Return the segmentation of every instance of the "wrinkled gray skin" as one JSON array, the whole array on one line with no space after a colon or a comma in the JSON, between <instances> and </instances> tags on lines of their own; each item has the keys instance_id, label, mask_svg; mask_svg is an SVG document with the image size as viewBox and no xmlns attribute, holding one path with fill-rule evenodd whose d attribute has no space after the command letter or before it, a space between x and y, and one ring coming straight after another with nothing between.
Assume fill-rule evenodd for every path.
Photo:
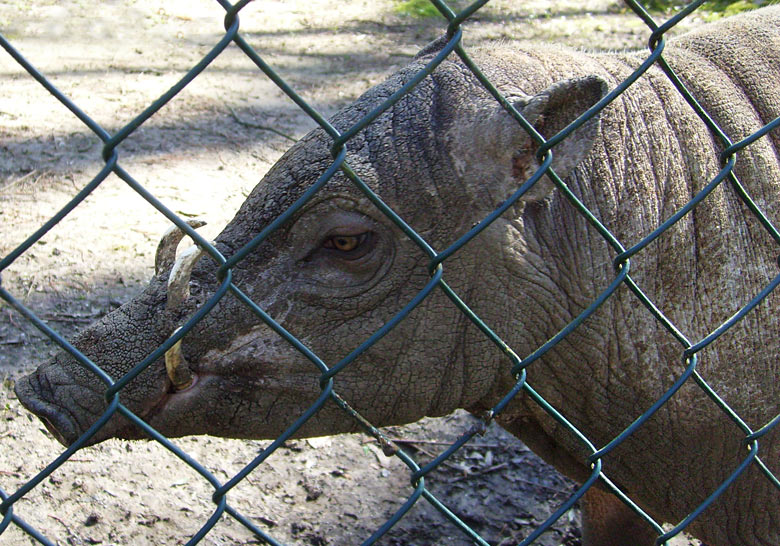
<instances>
[{"instance_id":1,"label":"wrinkled gray skin","mask_svg":"<svg viewBox=\"0 0 780 546\"><path fill-rule=\"evenodd\" d=\"M427 283L427 257L340 174L295 217L234 268L234 283L331 366L387 321ZM461 63L453 58L349 143L348 164L436 249L443 249L493 209L535 170L534 145L516 123L487 95ZM613 251L545 178L475 241L444 263L444 280L523 358L580 313L614 279ZM554 169L627 248L674 213L718 173L718 145L659 70L654 70L555 150ZM123 389L120 400L165 435L207 434L269 439L279 434L320 394L317 369L229 294L182 342L182 352L196 376L192 387L175 393L161 360ZM389 425L445 414L459 407L478 412L491 407L513 386L510 361L472 325L438 289L397 328L336 377L335 389L375 425ZM600 448L648 408L683 371L682 347L623 286L589 319L528 370L529 382ZM701 339L762 289L777 273L778 248L726 184L631 261L631 277L693 343ZM740 430L693 384L687 384L645 425L603 461L606 474L655 518L676 523L697 506L746 455ZM780 8L775 6L710 27L668 43L665 57L734 142L780 115ZM590 55L557 48L500 46L474 54L490 78L547 137L557 132L638 66L643 55ZM701 354L697 371L755 430L778 413L778 297L773 295ZM118 379L182 324L217 288L214 263L200 259L190 279L190 297L166 310L168 262L141 295L81 333L73 344ZM302 194L330 164L328 137L316 130L300 141L271 169L216 241L220 252L230 257ZM102 385L64 354L17 383L20 401L41 417L64 444L72 443L104 410ZM688 528L710 545L780 545L780 496L753 466ZM580 481L588 475L584 448L521 393L498 420L561 470ZM740 153L736 173L750 194L776 224L780 223L778 204L780 135L775 131ZM650 544L655 536L609 495L594 489L588 494L586 532L590 544ZM400 86L431 56L430 51L335 116L333 125L344 130ZM302 431L311 436L356 430L355 423L329 402ZM93 439L141 437L140 432L117 417ZM777 473L780 444L776 431L761 440L760 457ZM336 236L359 236L360 244L351 252L333 248Z\"/></svg>"}]
</instances>

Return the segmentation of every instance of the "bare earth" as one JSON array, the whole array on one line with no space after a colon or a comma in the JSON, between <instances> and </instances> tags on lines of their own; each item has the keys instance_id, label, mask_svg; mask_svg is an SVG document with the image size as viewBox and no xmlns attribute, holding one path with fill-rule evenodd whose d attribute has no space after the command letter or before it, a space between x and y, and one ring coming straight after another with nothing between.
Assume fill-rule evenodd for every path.
<instances>
[{"instance_id":1,"label":"bare earth","mask_svg":"<svg viewBox=\"0 0 780 546\"><path fill-rule=\"evenodd\" d=\"M109 133L119 130L177 80L222 38L224 10L214 1L20 1L0 2L0 32L55 85ZM203 74L119 147L120 165L170 208L187 217L204 217L207 237L218 233L262 175L289 146L315 125L235 47L229 47ZM110 441L81 451L15 505L14 512L57 544L184 544L214 513L210 484L157 443ZM2 273L2 286L66 337L133 297L152 276L154 249L169 222L113 174L85 202ZM282 543L314 545L359 544L390 517L412 493L408 468L395 458L387 458L368 435L349 435L289 442L230 492L228 503ZM393 0L359 0L336 4L319 0L258 0L241 11L241 34L311 104L328 116L408 61L420 47L444 32L444 19L417 19L395 13ZM4 53L0 54L0 259L11 252L90 181L102 168L101 141ZM503 430L493 427L426 478L426 484L446 505L492 544L517 544L559 506L574 488ZM643 47L650 34L636 17L605 0L542 2L497 1L486 6L465 29L467 46L491 39L553 41L575 46L610 49ZM14 398L13 381L56 352L56 346L4 302L0 305L0 489L11 495L64 450ZM192 437L174 442L225 483L271 442ZM381 544L452 545L471 543L423 499L382 539ZM473 424L471 416L460 414L389 430L423 464ZM202 544L253 544L261 542L231 517L223 517ZM538 545L580 545L578 510L565 514ZM37 543L12 524L0 538L2 544Z\"/></svg>"}]
</instances>

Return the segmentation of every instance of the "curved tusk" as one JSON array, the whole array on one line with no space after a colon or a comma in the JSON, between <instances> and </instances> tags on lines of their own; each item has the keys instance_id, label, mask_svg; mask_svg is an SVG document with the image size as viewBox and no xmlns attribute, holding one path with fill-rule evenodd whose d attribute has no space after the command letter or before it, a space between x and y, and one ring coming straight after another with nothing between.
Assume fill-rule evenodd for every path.
<instances>
[{"instance_id":1,"label":"curved tusk","mask_svg":"<svg viewBox=\"0 0 780 546\"><path fill-rule=\"evenodd\" d=\"M175 343L164 355L166 370L168 376L175 390L180 391L186 389L191 386L194 380L194 375L182 354L181 349L182 338ZM174 334L181 329L177 328L174 332Z\"/></svg>"},{"instance_id":2,"label":"curved tusk","mask_svg":"<svg viewBox=\"0 0 780 546\"><path fill-rule=\"evenodd\" d=\"M185 250L180 254L171 268L167 286L167 296L166 309L171 310L175 310L189 297L190 293L189 287L191 274L194 267L198 260L205 254L204 250L197 246L193 245Z\"/></svg>"},{"instance_id":3,"label":"curved tusk","mask_svg":"<svg viewBox=\"0 0 780 546\"><path fill-rule=\"evenodd\" d=\"M173 225L162 236L157 248L155 256L155 274L158 275L173 265L175 261L176 249L178 245L185 235L185 232L181 230L178 226ZM194 229L196 229L206 225L206 222L200 219L192 219L185 222Z\"/></svg>"}]
</instances>

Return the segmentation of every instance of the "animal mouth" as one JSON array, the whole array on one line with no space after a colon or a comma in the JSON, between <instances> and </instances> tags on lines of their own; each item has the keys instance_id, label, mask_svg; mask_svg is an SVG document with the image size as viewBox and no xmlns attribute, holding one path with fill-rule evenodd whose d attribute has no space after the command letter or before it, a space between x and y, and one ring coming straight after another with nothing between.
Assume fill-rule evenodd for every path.
<instances>
[{"instance_id":1,"label":"animal mouth","mask_svg":"<svg viewBox=\"0 0 780 546\"><path fill-rule=\"evenodd\" d=\"M37 416L56 440L66 446L72 445L98 420L107 408L104 390L76 383L70 376L59 376L50 368L42 369L17 380L15 387L17 398L23 406ZM192 372L185 360L175 361L180 348L175 345L176 349L170 357L166 354L166 367L170 377L156 390L156 394L131 409L140 418L148 422L151 417L163 411L167 404L183 398L197 397L202 391L204 374ZM147 436L137 427L117 412L91 437L86 440L85 445L91 445L113 436L134 439ZM120 402L123 397L120 390Z\"/></svg>"},{"instance_id":2,"label":"animal mouth","mask_svg":"<svg viewBox=\"0 0 780 546\"><path fill-rule=\"evenodd\" d=\"M208 382L208 378L213 377L211 374L193 374L189 378L190 380L186 387L180 388L171 383L166 393L155 402L141 417L153 426L155 417L166 412L169 406L175 405L181 401L197 397L204 386Z\"/></svg>"},{"instance_id":3,"label":"animal mouth","mask_svg":"<svg viewBox=\"0 0 780 546\"><path fill-rule=\"evenodd\" d=\"M57 357L54 361L41 367L35 372L17 381L15 390L22 405L40 418L48 431L62 444L68 446L77 441L106 412L105 384L83 378L83 374L70 369L74 364L65 357ZM146 421L170 400L190 398L202 392L202 375L193 371L182 353L181 338L164 355L167 379L156 374L144 381L148 383L142 400L133 398L141 393L119 393L120 401L140 418ZM199 247L190 247L176 256L176 248L185 234L178 228L172 228L163 237L156 253L155 270L158 275L169 269L166 308L177 312L189 297L190 276L193 268L204 253ZM137 439L146 435L117 411L85 444L93 444L113 436ZM189 221L190 227L197 228L204 223L199 221Z\"/></svg>"},{"instance_id":4,"label":"animal mouth","mask_svg":"<svg viewBox=\"0 0 780 546\"><path fill-rule=\"evenodd\" d=\"M15 391L22 405L37 416L57 441L66 446L72 445L89 429L100 416L91 411L81 419L70 411L70 404L58 402L50 388L44 374L36 373L21 379L16 383ZM154 418L167 412L168 408L200 396L209 376L201 374L191 374L189 384L184 388L177 388L172 383L160 397L150 401L142 408L133 411L140 418L154 426ZM148 436L119 414L116 414L86 441L86 445L94 444L110 437L117 437L129 439L135 439Z\"/></svg>"},{"instance_id":5,"label":"animal mouth","mask_svg":"<svg viewBox=\"0 0 780 546\"><path fill-rule=\"evenodd\" d=\"M47 430L63 445L70 445L78 439L81 429L77 420L66 408L54 402L53 390L47 379L39 373L35 373L18 380L15 387L16 395L22 405L41 419Z\"/></svg>"}]
</instances>

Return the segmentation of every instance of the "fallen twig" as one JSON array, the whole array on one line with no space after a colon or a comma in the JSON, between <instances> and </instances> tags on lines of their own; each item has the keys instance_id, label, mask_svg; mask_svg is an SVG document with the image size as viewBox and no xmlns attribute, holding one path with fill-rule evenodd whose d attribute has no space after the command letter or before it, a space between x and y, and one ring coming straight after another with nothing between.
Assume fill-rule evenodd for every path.
<instances>
[{"instance_id":1,"label":"fallen twig","mask_svg":"<svg viewBox=\"0 0 780 546\"><path fill-rule=\"evenodd\" d=\"M0 188L0 192L4 192L8 190L14 186L19 184L25 180L38 173L39 172L37 169L33 169L33 170L10 182L1 187Z\"/></svg>"},{"instance_id":2,"label":"fallen twig","mask_svg":"<svg viewBox=\"0 0 780 546\"><path fill-rule=\"evenodd\" d=\"M60 523L66 530L69 536L74 539L77 539L78 537L64 521L58 517L52 514L49 514L49 517Z\"/></svg>"},{"instance_id":3,"label":"fallen twig","mask_svg":"<svg viewBox=\"0 0 780 546\"><path fill-rule=\"evenodd\" d=\"M453 483L459 481L486 474L492 472L509 468L509 463L504 462L484 468L480 469L476 471L472 471L465 475L453 478L449 480L449 483Z\"/></svg>"},{"instance_id":4,"label":"fallen twig","mask_svg":"<svg viewBox=\"0 0 780 546\"><path fill-rule=\"evenodd\" d=\"M457 472L462 473L464 472L464 467L456 464L452 463L445 459L441 463L442 466L445 466ZM432 459L436 459L437 454L431 452L421 447L415 446L418 451L424 455Z\"/></svg>"},{"instance_id":5,"label":"fallen twig","mask_svg":"<svg viewBox=\"0 0 780 546\"><path fill-rule=\"evenodd\" d=\"M293 142L297 141L295 138L278 130L271 126L267 126L244 120L240 117L230 105L225 104L235 121L241 125L252 128L257 129L264 130L272 132Z\"/></svg>"},{"instance_id":6,"label":"fallen twig","mask_svg":"<svg viewBox=\"0 0 780 546\"><path fill-rule=\"evenodd\" d=\"M81 323L89 323L104 316L107 313L100 311L92 313L81 315L65 313L53 313L45 314L41 316L44 320L56 322Z\"/></svg>"},{"instance_id":7,"label":"fallen twig","mask_svg":"<svg viewBox=\"0 0 780 546\"><path fill-rule=\"evenodd\" d=\"M390 438L393 442L401 444L418 444L431 445L450 446L454 442L421 440L408 438ZM468 443L466 444L469 448L486 449L501 449L503 446L499 444L477 443Z\"/></svg>"},{"instance_id":8,"label":"fallen twig","mask_svg":"<svg viewBox=\"0 0 780 546\"><path fill-rule=\"evenodd\" d=\"M27 302L30 296L36 285L38 275L39 274L35 273L32 278L29 288L26 293L23 299L23 304L27 304Z\"/></svg>"}]
</instances>

